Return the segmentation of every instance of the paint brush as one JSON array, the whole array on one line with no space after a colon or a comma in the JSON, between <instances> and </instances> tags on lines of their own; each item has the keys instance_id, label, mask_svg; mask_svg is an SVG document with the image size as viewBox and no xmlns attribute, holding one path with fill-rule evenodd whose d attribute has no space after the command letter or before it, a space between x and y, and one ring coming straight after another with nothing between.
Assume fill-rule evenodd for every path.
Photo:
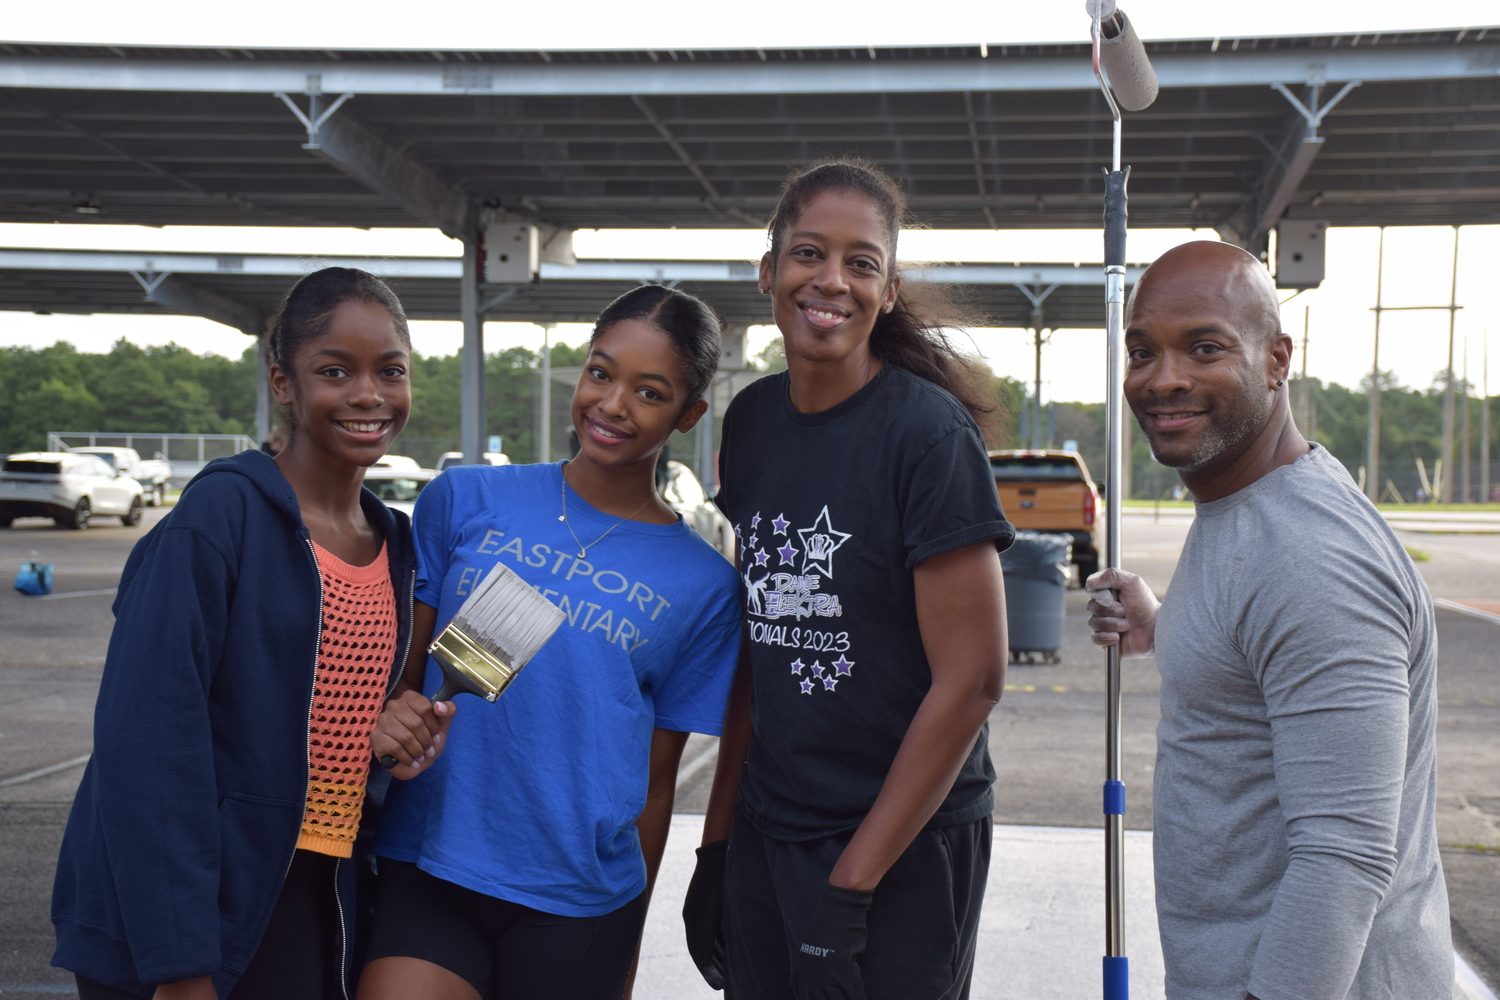
<instances>
[{"instance_id":1,"label":"paint brush","mask_svg":"<svg viewBox=\"0 0 1500 1000\"><path fill-rule=\"evenodd\" d=\"M521 668L540 650L565 619L564 613L507 567L498 564L480 582L428 649L443 671L444 680L432 701L449 701L460 693L472 693L493 703L511 683ZM389 769L400 763L392 754L381 757L381 765Z\"/></svg>"}]
</instances>

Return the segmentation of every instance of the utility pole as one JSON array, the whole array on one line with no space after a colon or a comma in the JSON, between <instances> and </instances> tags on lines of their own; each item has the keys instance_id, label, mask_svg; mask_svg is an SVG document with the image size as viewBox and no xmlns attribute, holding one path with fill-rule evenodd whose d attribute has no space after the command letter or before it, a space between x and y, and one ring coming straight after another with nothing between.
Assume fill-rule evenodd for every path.
<instances>
[{"instance_id":1,"label":"utility pole","mask_svg":"<svg viewBox=\"0 0 1500 1000\"><path fill-rule=\"evenodd\" d=\"M1366 493L1372 502L1378 501L1379 493L1380 427L1380 387L1379 344L1381 320L1383 312L1383 255L1384 227L1380 227L1379 234L1377 272L1377 301L1375 307L1374 345L1369 398L1369 412L1367 434L1367 453L1365 487Z\"/></svg>"},{"instance_id":2,"label":"utility pole","mask_svg":"<svg viewBox=\"0 0 1500 1000\"><path fill-rule=\"evenodd\" d=\"M1299 384L1299 411L1297 423L1305 435L1309 430L1311 422L1310 413L1311 408L1310 387L1307 374L1308 356L1308 348L1310 329L1310 306L1304 306L1304 333L1301 356L1301 374Z\"/></svg>"},{"instance_id":3,"label":"utility pole","mask_svg":"<svg viewBox=\"0 0 1500 1000\"><path fill-rule=\"evenodd\" d=\"M1457 310L1456 293L1460 228L1454 225L1453 267L1449 309L1448 358L1445 374L1445 384L1443 418L1442 458L1444 471L1440 488L1441 502L1452 503L1452 484L1454 477L1455 385L1454 360L1456 313Z\"/></svg>"},{"instance_id":4,"label":"utility pole","mask_svg":"<svg viewBox=\"0 0 1500 1000\"><path fill-rule=\"evenodd\" d=\"M1480 501L1488 503L1491 498L1490 449L1490 421L1488 375L1488 333L1486 328L1484 335L1482 399L1481 406L1481 478L1483 494Z\"/></svg>"},{"instance_id":5,"label":"utility pole","mask_svg":"<svg viewBox=\"0 0 1500 1000\"><path fill-rule=\"evenodd\" d=\"M1473 503L1471 488L1471 465L1470 398L1468 372L1467 335L1463 341L1463 354L1462 371L1463 393L1461 404L1461 415L1462 425L1461 442L1463 454L1462 463L1462 503Z\"/></svg>"}]
</instances>

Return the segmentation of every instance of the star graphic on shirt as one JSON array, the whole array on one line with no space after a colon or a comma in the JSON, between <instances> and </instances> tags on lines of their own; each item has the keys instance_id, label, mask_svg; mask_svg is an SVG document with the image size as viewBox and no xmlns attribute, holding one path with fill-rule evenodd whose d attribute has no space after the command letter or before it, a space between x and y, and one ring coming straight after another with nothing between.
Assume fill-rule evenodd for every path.
<instances>
[{"instance_id":1,"label":"star graphic on shirt","mask_svg":"<svg viewBox=\"0 0 1500 1000\"><path fill-rule=\"evenodd\" d=\"M803 544L804 558L801 570L805 574L811 569L816 569L829 578L833 578L832 556L852 535L837 531L832 527L827 505L825 505L811 527L796 530Z\"/></svg>"},{"instance_id":2,"label":"star graphic on shirt","mask_svg":"<svg viewBox=\"0 0 1500 1000\"><path fill-rule=\"evenodd\" d=\"M798 551L789 541L781 547L775 550L780 556L781 560L780 565L795 565Z\"/></svg>"},{"instance_id":3,"label":"star graphic on shirt","mask_svg":"<svg viewBox=\"0 0 1500 1000\"><path fill-rule=\"evenodd\" d=\"M800 684L801 692L804 694L811 695L814 686L812 680L804 679Z\"/></svg>"},{"instance_id":4,"label":"star graphic on shirt","mask_svg":"<svg viewBox=\"0 0 1500 1000\"><path fill-rule=\"evenodd\" d=\"M790 522L785 519L784 514L778 514L772 523L775 534L785 535L789 526Z\"/></svg>"},{"instance_id":5,"label":"star graphic on shirt","mask_svg":"<svg viewBox=\"0 0 1500 1000\"><path fill-rule=\"evenodd\" d=\"M761 521L761 516L758 512L751 518L750 525L752 529L757 529Z\"/></svg>"},{"instance_id":6,"label":"star graphic on shirt","mask_svg":"<svg viewBox=\"0 0 1500 1000\"><path fill-rule=\"evenodd\" d=\"M851 676L854 661L849 661L841 654L838 660L833 661L832 665L835 671L835 676Z\"/></svg>"},{"instance_id":7,"label":"star graphic on shirt","mask_svg":"<svg viewBox=\"0 0 1500 1000\"><path fill-rule=\"evenodd\" d=\"M822 678L825 690L830 691L834 691L838 681L831 676Z\"/></svg>"},{"instance_id":8,"label":"star graphic on shirt","mask_svg":"<svg viewBox=\"0 0 1500 1000\"><path fill-rule=\"evenodd\" d=\"M754 548L758 545L758 534L752 534L749 539L749 547Z\"/></svg>"},{"instance_id":9,"label":"star graphic on shirt","mask_svg":"<svg viewBox=\"0 0 1500 1000\"><path fill-rule=\"evenodd\" d=\"M820 661L815 660L811 667L812 673L814 677L822 678L824 669L820 662Z\"/></svg>"},{"instance_id":10,"label":"star graphic on shirt","mask_svg":"<svg viewBox=\"0 0 1500 1000\"><path fill-rule=\"evenodd\" d=\"M756 550L754 554L754 560L757 567L768 566L769 555L764 550Z\"/></svg>"},{"instance_id":11,"label":"star graphic on shirt","mask_svg":"<svg viewBox=\"0 0 1500 1000\"><path fill-rule=\"evenodd\" d=\"M794 675L800 676L806 665L798 658L791 663L791 670Z\"/></svg>"},{"instance_id":12,"label":"star graphic on shirt","mask_svg":"<svg viewBox=\"0 0 1500 1000\"><path fill-rule=\"evenodd\" d=\"M738 524L734 526L734 532L738 542L742 537L741 532L741 528Z\"/></svg>"}]
</instances>

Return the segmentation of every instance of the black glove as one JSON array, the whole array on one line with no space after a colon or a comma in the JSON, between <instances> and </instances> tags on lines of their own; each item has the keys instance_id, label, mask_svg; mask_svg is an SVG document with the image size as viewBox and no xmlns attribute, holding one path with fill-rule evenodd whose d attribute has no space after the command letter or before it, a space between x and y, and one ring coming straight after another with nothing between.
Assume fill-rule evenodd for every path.
<instances>
[{"instance_id":1,"label":"black glove","mask_svg":"<svg viewBox=\"0 0 1500 1000\"><path fill-rule=\"evenodd\" d=\"M825 884L822 894L802 935L792 963L791 987L795 1000L865 1000L865 992L858 962L867 945L867 915L873 900L873 893Z\"/></svg>"},{"instance_id":2,"label":"black glove","mask_svg":"<svg viewBox=\"0 0 1500 1000\"><path fill-rule=\"evenodd\" d=\"M725 941L723 926L723 887L728 841L720 840L699 847L696 852L698 860L686 894L682 912L689 953L706 982L714 990L724 989Z\"/></svg>"}]
</instances>

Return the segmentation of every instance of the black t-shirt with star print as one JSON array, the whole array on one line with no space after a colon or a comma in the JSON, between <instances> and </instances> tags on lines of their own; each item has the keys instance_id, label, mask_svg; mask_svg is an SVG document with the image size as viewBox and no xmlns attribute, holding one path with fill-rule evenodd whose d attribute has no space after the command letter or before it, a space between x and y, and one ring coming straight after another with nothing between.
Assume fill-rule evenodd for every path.
<instances>
[{"instance_id":1,"label":"black t-shirt with star print","mask_svg":"<svg viewBox=\"0 0 1500 1000\"><path fill-rule=\"evenodd\" d=\"M737 395L723 420L718 502L736 531L738 566L745 586L754 680L751 704L754 733L740 790L751 820L764 834L785 840L809 839L854 829L873 805L898 748L931 682L915 611L913 569L928 557L991 539L1003 551L1015 534L1002 512L981 437L971 416L951 395L917 376L888 365L856 394L833 408L813 414L798 413L789 402L787 374L764 377ZM993 810L987 726L929 827L969 823Z\"/></svg>"}]
</instances>

